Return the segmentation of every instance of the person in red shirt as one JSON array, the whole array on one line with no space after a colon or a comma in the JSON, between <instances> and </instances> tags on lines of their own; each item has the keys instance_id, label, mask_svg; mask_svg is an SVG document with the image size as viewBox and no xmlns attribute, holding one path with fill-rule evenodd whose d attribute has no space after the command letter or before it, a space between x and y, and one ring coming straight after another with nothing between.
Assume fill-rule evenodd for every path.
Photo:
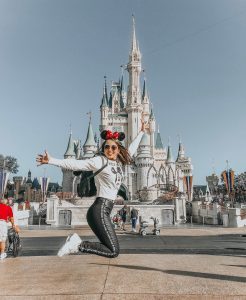
<instances>
[{"instance_id":1,"label":"person in red shirt","mask_svg":"<svg viewBox=\"0 0 246 300\"><path fill-rule=\"evenodd\" d=\"M8 234L7 222L11 222L13 228L15 229L15 226L14 221L12 208L10 206L6 205L7 201L6 199L2 199L0 202L0 251L1 253L0 258L1 260L6 258L7 254L5 252L6 241Z\"/></svg>"}]
</instances>

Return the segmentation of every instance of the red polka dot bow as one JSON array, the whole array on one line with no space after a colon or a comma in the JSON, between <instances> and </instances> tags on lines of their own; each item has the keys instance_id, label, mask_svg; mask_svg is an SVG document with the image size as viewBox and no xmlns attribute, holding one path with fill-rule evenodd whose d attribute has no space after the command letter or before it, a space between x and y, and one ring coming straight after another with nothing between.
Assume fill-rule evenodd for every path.
<instances>
[{"instance_id":1,"label":"red polka dot bow","mask_svg":"<svg viewBox=\"0 0 246 300\"><path fill-rule=\"evenodd\" d=\"M119 135L119 133L117 132L112 133L110 130L108 130L106 136L106 140L111 139L116 139L114 140L118 139Z\"/></svg>"}]
</instances>

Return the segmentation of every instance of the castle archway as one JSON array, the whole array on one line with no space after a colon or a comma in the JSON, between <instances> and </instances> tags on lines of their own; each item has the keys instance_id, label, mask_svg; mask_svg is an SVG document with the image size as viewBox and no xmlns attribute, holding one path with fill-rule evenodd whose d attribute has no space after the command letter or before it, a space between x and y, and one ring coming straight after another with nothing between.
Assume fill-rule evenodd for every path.
<instances>
[{"instance_id":1,"label":"castle archway","mask_svg":"<svg viewBox=\"0 0 246 300\"><path fill-rule=\"evenodd\" d=\"M158 177L157 179L158 175L157 177L158 174L156 168L152 165L149 169L147 175L147 187L154 185L158 183Z\"/></svg>"},{"instance_id":2,"label":"castle archway","mask_svg":"<svg viewBox=\"0 0 246 300\"><path fill-rule=\"evenodd\" d=\"M165 167L162 165L161 166L159 169L159 184L166 184L168 180L167 172Z\"/></svg>"}]
</instances>

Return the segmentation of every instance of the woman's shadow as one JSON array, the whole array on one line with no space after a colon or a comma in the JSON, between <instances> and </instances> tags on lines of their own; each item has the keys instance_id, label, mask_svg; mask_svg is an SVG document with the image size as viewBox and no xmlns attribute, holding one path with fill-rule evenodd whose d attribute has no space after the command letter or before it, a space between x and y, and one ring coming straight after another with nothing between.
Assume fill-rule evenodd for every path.
<instances>
[{"instance_id":1,"label":"woman's shadow","mask_svg":"<svg viewBox=\"0 0 246 300\"><path fill-rule=\"evenodd\" d=\"M115 264L103 264L91 263L89 264L98 265L106 265L110 267L123 268L132 270L149 271L155 271L164 273L172 275L176 275L193 277L197 277L209 279L223 280L228 281L240 282L245 283L246 281L246 277L235 276L229 275L216 274L199 272L188 271L178 270L163 270L161 269L148 267L140 266Z\"/></svg>"}]
</instances>

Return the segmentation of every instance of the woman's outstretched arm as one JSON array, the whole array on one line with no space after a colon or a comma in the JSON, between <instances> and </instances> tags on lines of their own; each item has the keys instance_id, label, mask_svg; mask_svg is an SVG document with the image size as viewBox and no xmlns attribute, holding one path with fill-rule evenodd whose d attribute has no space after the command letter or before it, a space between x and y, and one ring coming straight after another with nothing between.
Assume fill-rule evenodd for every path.
<instances>
[{"instance_id":1,"label":"woman's outstretched arm","mask_svg":"<svg viewBox=\"0 0 246 300\"><path fill-rule=\"evenodd\" d=\"M36 161L39 167L39 165L48 164L63 168L64 169L76 171L82 170L87 171L96 171L102 167L103 163L102 157L98 156L85 160L67 159L59 159L53 158L49 155L47 151L43 154L39 154L36 159Z\"/></svg>"},{"instance_id":2,"label":"woman's outstretched arm","mask_svg":"<svg viewBox=\"0 0 246 300\"><path fill-rule=\"evenodd\" d=\"M144 133L145 133L146 124L143 119L142 117L141 124L141 129L137 136L136 137L129 146L128 149L128 153L129 151L130 156L133 156L137 149Z\"/></svg>"}]
</instances>

